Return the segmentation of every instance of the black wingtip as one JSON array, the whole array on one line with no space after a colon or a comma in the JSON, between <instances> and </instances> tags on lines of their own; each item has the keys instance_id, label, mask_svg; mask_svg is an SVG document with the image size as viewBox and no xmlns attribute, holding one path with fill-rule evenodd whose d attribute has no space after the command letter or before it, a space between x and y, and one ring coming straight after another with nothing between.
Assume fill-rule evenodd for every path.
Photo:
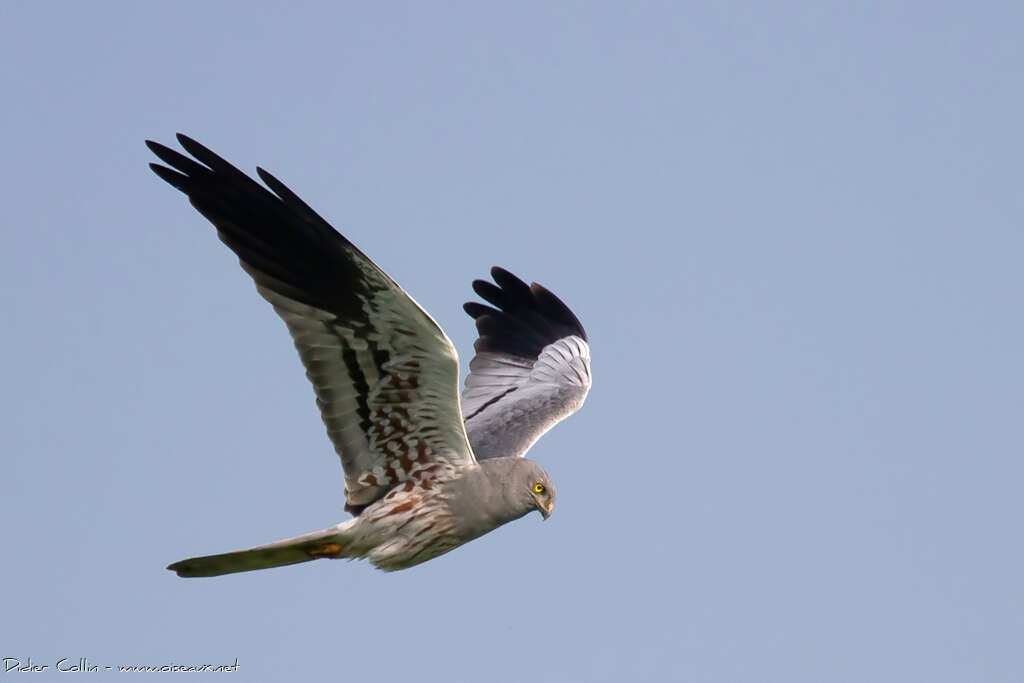
<instances>
[{"instance_id":1,"label":"black wingtip","mask_svg":"<svg viewBox=\"0 0 1024 683\"><path fill-rule=\"evenodd\" d=\"M496 282L501 279L514 280L518 280L520 279L508 270L500 266L491 266L490 273L492 277Z\"/></svg>"},{"instance_id":2,"label":"black wingtip","mask_svg":"<svg viewBox=\"0 0 1024 683\"><path fill-rule=\"evenodd\" d=\"M145 144L149 150L159 158L164 159L168 156L176 153L174 150L158 142L146 139Z\"/></svg>"},{"instance_id":3,"label":"black wingtip","mask_svg":"<svg viewBox=\"0 0 1024 683\"><path fill-rule=\"evenodd\" d=\"M194 157L204 163L210 165L208 159L214 159L226 163L222 158L211 150L192 138L180 132L175 136L182 148Z\"/></svg>"},{"instance_id":4,"label":"black wingtip","mask_svg":"<svg viewBox=\"0 0 1024 683\"><path fill-rule=\"evenodd\" d=\"M529 297L529 287L525 282L509 271L499 266L494 266L491 270L492 277L497 285L511 296L515 298Z\"/></svg>"},{"instance_id":5,"label":"black wingtip","mask_svg":"<svg viewBox=\"0 0 1024 683\"><path fill-rule=\"evenodd\" d=\"M463 304L464 311L471 317L475 319L494 310L477 302L467 302Z\"/></svg>"},{"instance_id":6,"label":"black wingtip","mask_svg":"<svg viewBox=\"0 0 1024 683\"><path fill-rule=\"evenodd\" d=\"M476 302L467 302L463 307L464 311L475 320L479 336L474 346L479 351L501 351L527 357L537 357L544 346L567 336L575 335L587 340L585 331L578 319L560 299L545 288L535 283L529 285L505 268L494 266L489 270L494 281L476 280L472 283L473 291L491 306Z\"/></svg>"},{"instance_id":7,"label":"black wingtip","mask_svg":"<svg viewBox=\"0 0 1024 683\"><path fill-rule=\"evenodd\" d=\"M529 287L534 300L538 302L539 307L547 311L547 315L558 320L563 324L574 330L576 335L588 342L588 339L584 328L578 318L566 304L557 296L545 287L533 281Z\"/></svg>"},{"instance_id":8,"label":"black wingtip","mask_svg":"<svg viewBox=\"0 0 1024 683\"><path fill-rule=\"evenodd\" d=\"M188 176L156 163L148 163L150 169L160 178L175 188L188 194Z\"/></svg>"}]
</instances>

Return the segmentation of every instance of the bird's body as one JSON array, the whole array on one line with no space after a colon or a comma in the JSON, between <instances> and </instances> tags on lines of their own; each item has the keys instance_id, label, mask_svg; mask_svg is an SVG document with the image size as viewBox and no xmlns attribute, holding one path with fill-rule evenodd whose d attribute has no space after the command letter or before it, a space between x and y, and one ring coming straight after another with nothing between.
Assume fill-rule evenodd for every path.
<instances>
[{"instance_id":1,"label":"bird's body","mask_svg":"<svg viewBox=\"0 0 1024 683\"><path fill-rule=\"evenodd\" d=\"M554 486L540 465L528 459L506 457L486 460L459 470L444 467L433 471L421 470L364 510L358 516L322 531L246 550L184 560L169 566L183 576L210 576L290 564L321 558L367 558L377 567L388 571L408 568L434 558L537 509L545 517L549 516L555 497ZM515 494L537 483L545 487L545 495L532 498Z\"/></svg>"},{"instance_id":2,"label":"bird's body","mask_svg":"<svg viewBox=\"0 0 1024 683\"><path fill-rule=\"evenodd\" d=\"M528 285L501 268L491 269L496 283L474 281L475 292L497 308L469 302L464 308L475 319L480 333L460 409L457 386L458 364L453 346L435 322L390 278L273 176L258 168L271 193L194 140L179 135L179 141L201 164L157 143L146 143L171 168L150 164L159 176L188 195L194 206L207 217L287 325L316 393L322 417L345 471L346 507L357 516L330 528L246 550L187 559L169 566L182 577L208 576L286 565L321 558L366 558L383 570L405 569L440 555L536 509L547 519L555 502L555 488L542 466L521 456L544 432L580 407L590 387L589 347L581 323L559 299L539 285Z\"/></svg>"}]
</instances>

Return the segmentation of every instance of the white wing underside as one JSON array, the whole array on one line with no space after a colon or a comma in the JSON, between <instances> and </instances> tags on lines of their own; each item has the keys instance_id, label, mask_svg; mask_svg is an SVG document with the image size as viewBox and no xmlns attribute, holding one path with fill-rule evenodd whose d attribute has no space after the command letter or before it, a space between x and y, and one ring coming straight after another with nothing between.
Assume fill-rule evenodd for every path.
<instances>
[{"instance_id":1,"label":"white wing underside","mask_svg":"<svg viewBox=\"0 0 1024 683\"><path fill-rule=\"evenodd\" d=\"M474 290L496 308L474 303L465 305L467 312L475 318L480 335L461 399L467 434L477 459L524 455L545 432L581 407L591 386L590 350L582 326L569 309L551 293L535 283L528 286L509 272L496 268L491 271L497 286L485 281L474 281Z\"/></svg>"},{"instance_id":2,"label":"white wing underside","mask_svg":"<svg viewBox=\"0 0 1024 683\"><path fill-rule=\"evenodd\" d=\"M462 398L463 415L474 416L465 423L471 445L480 458L511 456L523 456L538 439L558 422L575 412L582 406L591 385L589 345L578 336L570 336L546 346L535 363L522 358L494 353L480 353L471 362L471 369Z\"/></svg>"}]
</instances>

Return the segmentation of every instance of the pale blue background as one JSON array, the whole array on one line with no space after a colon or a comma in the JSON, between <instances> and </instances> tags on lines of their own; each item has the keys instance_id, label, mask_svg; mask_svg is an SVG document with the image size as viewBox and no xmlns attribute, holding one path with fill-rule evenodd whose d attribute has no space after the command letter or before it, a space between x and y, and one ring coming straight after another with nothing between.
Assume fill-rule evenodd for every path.
<instances>
[{"instance_id":1,"label":"pale blue background","mask_svg":"<svg viewBox=\"0 0 1024 683\"><path fill-rule=\"evenodd\" d=\"M1024 553L1021 548L1024 220L1024 12L1020 3L324 3L3 3L0 9L2 279L3 583L0 655L46 663L85 656L99 665L240 662L246 680L589 681L1019 681L1024 679ZM532 452L558 483L560 503L546 524L536 514L415 570L388 575L362 563L325 562L210 580L182 581L162 567L179 558L271 541L342 520L342 477L286 331L205 221L147 169L146 137L170 143L185 130L248 171L262 164L290 185L406 287L439 321L468 360L475 331L460 307L472 281L495 263L550 286L576 310L592 338L595 385L584 411L545 437Z\"/></svg>"}]
</instances>

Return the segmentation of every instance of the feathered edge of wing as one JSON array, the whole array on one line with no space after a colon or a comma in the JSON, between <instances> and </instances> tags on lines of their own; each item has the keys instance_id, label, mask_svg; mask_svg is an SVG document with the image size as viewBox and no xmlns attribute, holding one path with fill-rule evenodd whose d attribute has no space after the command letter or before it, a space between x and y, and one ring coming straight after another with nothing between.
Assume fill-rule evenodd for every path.
<instances>
[{"instance_id":1,"label":"feathered edge of wing","mask_svg":"<svg viewBox=\"0 0 1024 683\"><path fill-rule=\"evenodd\" d=\"M194 207L216 227L220 238L239 258L242 266L287 325L317 395L321 416L345 470L347 507L357 513L411 473L438 461L459 466L475 462L466 435L458 401L458 360L453 345L433 319L386 274L288 188L262 168L256 169L267 189L191 138L179 134L176 139L195 160L156 142L145 143L167 166L149 164L158 176L187 195Z\"/></svg>"},{"instance_id":2,"label":"feathered edge of wing","mask_svg":"<svg viewBox=\"0 0 1024 683\"><path fill-rule=\"evenodd\" d=\"M492 306L470 301L463 307L475 320L479 335L461 401L470 442L478 459L523 455L537 439L558 422L580 408L591 386L590 353L586 332L576 316L557 296L537 283L527 284L505 269L495 267L490 271L495 283L479 280L473 282L473 290Z\"/></svg>"}]
</instances>

